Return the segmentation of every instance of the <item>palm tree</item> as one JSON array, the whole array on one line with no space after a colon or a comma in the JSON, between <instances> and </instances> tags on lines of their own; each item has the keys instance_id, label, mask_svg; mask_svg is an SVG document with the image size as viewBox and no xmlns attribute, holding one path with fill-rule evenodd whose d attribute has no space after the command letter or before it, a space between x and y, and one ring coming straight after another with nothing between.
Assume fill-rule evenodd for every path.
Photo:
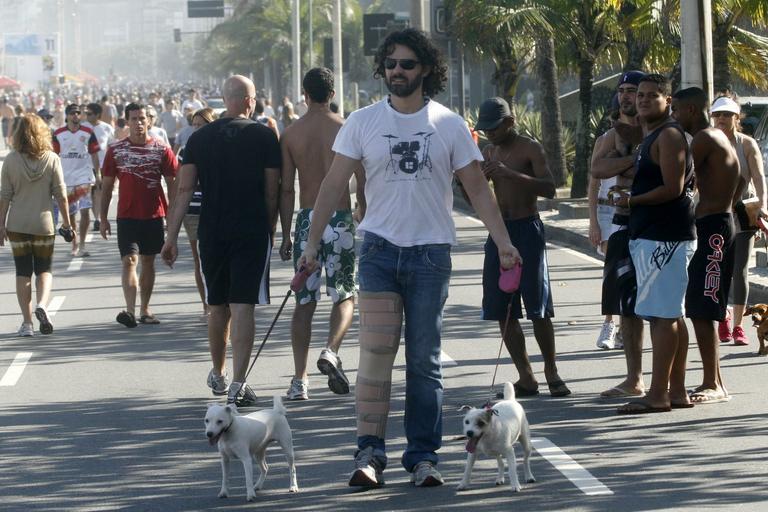
<instances>
[{"instance_id":1,"label":"palm tree","mask_svg":"<svg viewBox=\"0 0 768 512\"><path fill-rule=\"evenodd\" d=\"M734 73L748 85L759 87L768 87L768 38L749 30L746 26L763 29L768 28L768 2L764 0L714 0L712 5L713 27L713 66L715 90L732 89L732 73Z\"/></svg>"},{"instance_id":2,"label":"palm tree","mask_svg":"<svg viewBox=\"0 0 768 512\"><path fill-rule=\"evenodd\" d=\"M562 138L561 116L557 90L557 69L554 53L553 30L547 19L540 3L526 0L451 0L448 4L453 16L451 30L461 43L476 53L489 56L495 64L494 80L499 94L513 104L517 85L522 75L535 64L542 92L542 121L544 125L543 143L555 181L558 186L565 184L566 170Z\"/></svg>"}]
</instances>

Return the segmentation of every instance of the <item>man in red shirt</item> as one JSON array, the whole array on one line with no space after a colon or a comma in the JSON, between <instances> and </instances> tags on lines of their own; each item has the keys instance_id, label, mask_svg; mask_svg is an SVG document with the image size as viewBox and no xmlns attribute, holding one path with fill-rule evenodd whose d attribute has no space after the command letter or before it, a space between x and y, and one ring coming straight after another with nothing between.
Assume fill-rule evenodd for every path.
<instances>
[{"instance_id":1,"label":"man in red shirt","mask_svg":"<svg viewBox=\"0 0 768 512\"><path fill-rule=\"evenodd\" d=\"M111 226L107 219L115 178L120 180L117 217L118 245L122 261L122 285L127 308L117 315L117 321L129 328L137 327L135 308L137 288L140 292L140 314L138 322L148 324L160 323L149 310L149 303L155 279L155 258L162 248L164 241L163 219L169 207L161 183L161 177L165 179L167 190L173 191L173 183L178 167L178 162L171 148L148 135L149 124L145 105L131 103L125 107L125 115L129 129L129 137L109 145L103 165L103 182L100 230L102 237L106 239L111 232ZM141 261L141 274L137 277L137 264Z\"/></svg>"}]
</instances>

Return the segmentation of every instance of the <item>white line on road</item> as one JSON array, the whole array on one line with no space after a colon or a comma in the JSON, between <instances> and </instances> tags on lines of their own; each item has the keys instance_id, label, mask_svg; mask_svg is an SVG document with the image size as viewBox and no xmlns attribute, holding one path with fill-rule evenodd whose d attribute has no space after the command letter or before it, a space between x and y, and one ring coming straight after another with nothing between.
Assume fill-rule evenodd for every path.
<instances>
[{"instance_id":1,"label":"white line on road","mask_svg":"<svg viewBox=\"0 0 768 512\"><path fill-rule=\"evenodd\" d=\"M62 305L66 297L64 296L54 296L50 301L48 306L46 310L49 317L54 317Z\"/></svg>"},{"instance_id":2,"label":"white line on road","mask_svg":"<svg viewBox=\"0 0 768 512\"><path fill-rule=\"evenodd\" d=\"M75 272L80 270L83 264L84 260L84 258L79 258L73 257L70 262L67 268L67 272Z\"/></svg>"},{"instance_id":3,"label":"white line on road","mask_svg":"<svg viewBox=\"0 0 768 512\"><path fill-rule=\"evenodd\" d=\"M451 358L448 354L443 351L441 351L441 362L442 366L457 366L458 364L455 360Z\"/></svg>"},{"instance_id":4,"label":"white line on road","mask_svg":"<svg viewBox=\"0 0 768 512\"><path fill-rule=\"evenodd\" d=\"M26 366L32 355L32 352L21 352L16 355L14 360L9 367L0 381L0 386L14 386L21 376Z\"/></svg>"},{"instance_id":5,"label":"white line on road","mask_svg":"<svg viewBox=\"0 0 768 512\"><path fill-rule=\"evenodd\" d=\"M546 438L532 438L531 441L533 446L541 456L548 461L586 495L592 496L601 495L611 495L614 493L610 489L598 480L568 455Z\"/></svg>"},{"instance_id":6,"label":"white line on road","mask_svg":"<svg viewBox=\"0 0 768 512\"><path fill-rule=\"evenodd\" d=\"M604 262L596 258L587 255L572 249L549 242L546 244L554 249L561 250L573 256L581 259L593 264L597 265L601 267L604 265Z\"/></svg>"}]
</instances>

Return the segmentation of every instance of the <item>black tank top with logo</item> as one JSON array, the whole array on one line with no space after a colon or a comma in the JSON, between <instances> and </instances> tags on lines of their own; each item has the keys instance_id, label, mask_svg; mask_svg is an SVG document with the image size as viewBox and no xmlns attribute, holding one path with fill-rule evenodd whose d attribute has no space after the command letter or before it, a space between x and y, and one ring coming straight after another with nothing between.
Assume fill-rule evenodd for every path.
<instances>
[{"instance_id":1,"label":"black tank top with logo","mask_svg":"<svg viewBox=\"0 0 768 512\"><path fill-rule=\"evenodd\" d=\"M638 238L659 241L679 241L696 239L695 220L693 201L694 178L692 158L688 144L686 142L685 173L685 180L682 193L676 198L663 204L631 206L629 227L632 240ZM636 163L637 171L631 189L632 196L643 194L663 185L663 178L660 166L651 159L650 150L653 143L664 129L673 128L679 130L685 139L685 132L678 123L665 123L646 136L642 144Z\"/></svg>"}]
</instances>

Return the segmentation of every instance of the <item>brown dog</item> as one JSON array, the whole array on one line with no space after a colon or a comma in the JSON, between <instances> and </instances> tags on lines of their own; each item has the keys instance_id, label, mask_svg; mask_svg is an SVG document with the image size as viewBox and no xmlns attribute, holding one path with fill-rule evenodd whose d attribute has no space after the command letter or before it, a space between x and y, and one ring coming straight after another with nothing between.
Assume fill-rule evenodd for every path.
<instances>
[{"instance_id":1,"label":"brown dog","mask_svg":"<svg viewBox=\"0 0 768 512\"><path fill-rule=\"evenodd\" d=\"M751 315L754 327L756 327L758 339L760 344L758 352L758 355L768 355L768 347L766 344L766 338L768 338L768 304L754 304L756 305L746 307L745 314Z\"/></svg>"}]
</instances>

